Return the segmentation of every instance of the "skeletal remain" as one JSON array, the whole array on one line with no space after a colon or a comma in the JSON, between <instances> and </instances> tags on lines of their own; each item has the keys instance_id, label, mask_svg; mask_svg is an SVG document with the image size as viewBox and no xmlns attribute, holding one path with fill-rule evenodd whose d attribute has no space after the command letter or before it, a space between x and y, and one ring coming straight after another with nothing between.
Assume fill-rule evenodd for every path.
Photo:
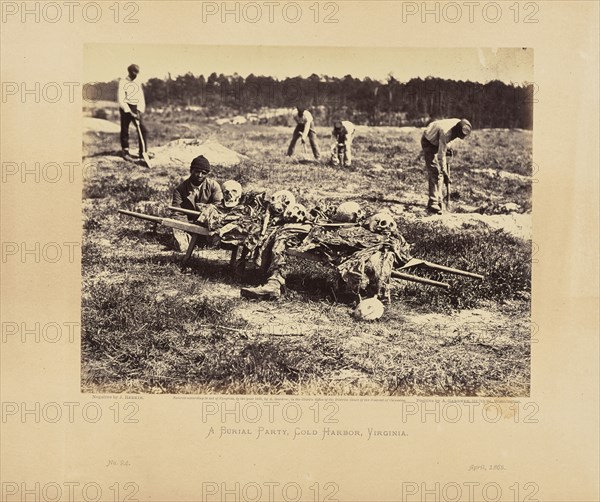
<instances>
[{"instance_id":1,"label":"skeletal remain","mask_svg":"<svg viewBox=\"0 0 600 502\"><path fill-rule=\"evenodd\" d=\"M224 200L223 203L225 207L232 207L237 206L239 202L242 195L242 188L241 184L234 180L228 180L223 183L222 187L223 195Z\"/></svg>"},{"instance_id":2,"label":"skeletal remain","mask_svg":"<svg viewBox=\"0 0 600 502\"><path fill-rule=\"evenodd\" d=\"M283 216L285 221L291 223L300 223L304 222L307 218L308 212L307 208L303 205L299 203L293 203L288 206L285 211Z\"/></svg>"},{"instance_id":3,"label":"skeletal remain","mask_svg":"<svg viewBox=\"0 0 600 502\"><path fill-rule=\"evenodd\" d=\"M380 300L375 297L360 301L353 313L354 317L359 320L374 320L378 319L383 315L384 311L384 306Z\"/></svg>"},{"instance_id":4,"label":"skeletal remain","mask_svg":"<svg viewBox=\"0 0 600 502\"><path fill-rule=\"evenodd\" d=\"M397 225L392 215L386 212L379 212L370 217L368 221L368 227L370 231L383 234L396 232L397 228Z\"/></svg>"},{"instance_id":5,"label":"skeletal remain","mask_svg":"<svg viewBox=\"0 0 600 502\"><path fill-rule=\"evenodd\" d=\"M363 218L363 212L359 204L350 200L349 202L345 202L339 205L335 211L333 218L336 222L356 222Z\"/></svg>"},{"instance_id":6,"label":"skeletal remain","mask_svg":"<svg viewBox=\"0 0 600 502\"><path fill-rule=\"evenodd\" d=\"M295 196L288 190L279 190L272 195L269 201L273 213L281 215L283 214L287 207L295 203Z\"/></svg>"}]
</instances>

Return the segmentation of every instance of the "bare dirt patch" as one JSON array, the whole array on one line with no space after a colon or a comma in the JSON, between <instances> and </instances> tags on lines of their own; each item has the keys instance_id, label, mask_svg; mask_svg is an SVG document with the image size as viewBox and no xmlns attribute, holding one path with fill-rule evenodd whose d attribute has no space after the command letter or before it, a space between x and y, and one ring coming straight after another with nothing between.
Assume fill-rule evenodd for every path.
<instances>
[{"instance_id":1,"label":"bare dirt patch","mask_svg":"<svg viewBox=\"0 0 600 502\"><path fill-rule=\"evenodd\" d=\"M473 172L487 175L487 176L519 181L527 183L531 183L532 179L530 176L527 176L509 172L488 168L486 169L473 169Z\"/></svg>"},{"instance_id":2,"label":"bare dirt patch","mask_svg":"<svg viewBox=\"0 0 600 502\"><path fill-rule=\"evenodd\" d=\"M439 216L431 216L427 221L436 222L438 221L448 228L453 229L467 228L476 224L482 223L493 230L501 230L512 236L525 240L531 239L532 231L532 225L531 214L523 214L513 213L505 215L487 215L476 213L447 213Z\"/></svg>"},{"instance_id":3,"label":"bare dirt patch","mask_svg":"<svg viewBox=\"0 0 600 502\"><path fill-rule=\"evenodd\" d=\"M164 167L182 167L187 168L195 157L202 155L208 159L211 165L229 167L237 165L243 160L247 159L247 157L212 140L186 139L185 138L169 142L163 146L152 149L155 156L153 160L153 165Z\"/></svg>"},{"instance_id":4,"label":"bare dirt patch","mask_svg":"<svg viewBox=\"0 0 600 502\"><path fill-rule=\"evenodd\" d=\"M87 117L83 117L83 128L85 132L91 132L114 133L120 133L120 126L117 124L108 120L97 118Z\"/></svg>"}]
</instances>

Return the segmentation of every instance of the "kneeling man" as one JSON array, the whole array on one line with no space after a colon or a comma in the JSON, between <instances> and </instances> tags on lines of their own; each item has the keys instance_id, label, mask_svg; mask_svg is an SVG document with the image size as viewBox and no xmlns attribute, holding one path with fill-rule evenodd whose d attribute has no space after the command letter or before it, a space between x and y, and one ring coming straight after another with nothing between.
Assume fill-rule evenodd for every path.
<instances>
[{"instance_id":1,"label":"kneeling man","mask_svg":"<svg viewBox=\"0 0 600 502\"><path fill-rule=\"evenodd\" d=\"M199 204L219 204L223 201L223 196L221 188L218 182L208 176L211 170L210 162L204 156L200 155L191 161L190 170L190 177L180 184L173 192L172 206L179 207L185 209L197 211ZM191 235L184 231L177 229L173 229L174 246L177 251L185 252L191 240ZM190 222L196 219L192 216L187 216Z\"/></svg>"}]
</instances>

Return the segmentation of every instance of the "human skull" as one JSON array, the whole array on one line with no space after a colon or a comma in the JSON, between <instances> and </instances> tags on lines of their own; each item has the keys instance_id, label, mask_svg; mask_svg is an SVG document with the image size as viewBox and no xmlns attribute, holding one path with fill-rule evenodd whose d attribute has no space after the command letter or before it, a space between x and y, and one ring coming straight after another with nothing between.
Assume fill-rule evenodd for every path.
<instances>
[{"instance_id":1,"label":"human skull","mask_svg":"<svg viewBox=\"0 0 600 502\"><path fill-rule=\"evenodd\" d=\"M355 202L349 201L351 202L345 202L341 204L337 207L333 216L333 219L337 222L346 223L344 222L353 223L357 221L362 218L363 212L359 204Z\"/></svg>"},{"instance_id":2,"label":"human skull","mask_svg":"<svg viewBox=\"0 0 600 502\"><path fill-rule=\"evenodd\" d=\"M397 225L391 214L384 212L380 212L373 215L369 220L368 226L370 231L379 233L383 234L395 232L397 228Z\"/></svg>"},{"instance_id":3,"label":"human skull","mask_svg":"<svg viewBox=\"0 0 600 502\"><path fill-rule=\"evenodd\" d=\"M242 188L241 184L234 180L228 180L223 183L222 188L224 200L223 201L223 205L226 207L232 207L237 206L239 202L242 194Z\"/></svg>"},{"instance_id":4,"label":"human skull","mask_svg":"<svg viewBox=\"0 0 600 502\"><path fill-rule=\"evenodd\" d=\"M295 203L288 205L283 215L285 221L291 223L300 223L304 222L307 218L308 213L307 208L303 205L299 203Z\"/></svg>"},{"instance_id":5,"label":"human skull","mask_svg":"<svg viewBox=\"0 0 600 502\"><path fill-rule=\"evenodd\" d=\"M283 214L287 207L295 203L295 196L288 190L279 190L272 195L269 202L273 212L276 214Z\"/></svg>"},{"instance_id":6,"label":"human skull","mask_svg":"<svg viewBox=\"0 0 600 502\"><path fill-rule=\"evenodd\" d=\"M354 317L358 320L374 320L378 319L383 315L384 311L384 305L375 297L363 300L359 303L353 313Z\"/></svg>"}]
</instances>

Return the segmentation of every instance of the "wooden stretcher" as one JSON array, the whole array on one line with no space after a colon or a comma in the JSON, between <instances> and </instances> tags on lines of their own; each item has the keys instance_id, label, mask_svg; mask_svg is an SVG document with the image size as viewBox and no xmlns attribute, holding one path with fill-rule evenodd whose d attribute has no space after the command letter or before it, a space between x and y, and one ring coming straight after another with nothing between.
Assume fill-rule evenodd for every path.
<instances>
[{"instance_id":1,"label":"wooden stretcher","mask_svg":"<svg viewBox=\"0 0 600 502\"><path fill-rule=\"evenodd\" d=\"M421 267L432 270L437 270L457 275L483 280L485 276L415 258L411 258L407 263L391 272L393 278L439 287L448 290L451 286L447 283L409 274L402 271L417 267ZM185 267L191 257L200 236L210 236L210 231L206 228L197 224L182 221L175 219L153 216L126 210L118 210L121 214L141 219L191 233L191 239L180 266ZM300 251L295 249L287 249L288 255L299 258L327 264L326 259L318 254ZM235 265L241 246L228 245L225 249L231 249L230 265ZM198 212L170 206L169 209L185 214L199 216Z\"/></svg>"}]
</instances>

